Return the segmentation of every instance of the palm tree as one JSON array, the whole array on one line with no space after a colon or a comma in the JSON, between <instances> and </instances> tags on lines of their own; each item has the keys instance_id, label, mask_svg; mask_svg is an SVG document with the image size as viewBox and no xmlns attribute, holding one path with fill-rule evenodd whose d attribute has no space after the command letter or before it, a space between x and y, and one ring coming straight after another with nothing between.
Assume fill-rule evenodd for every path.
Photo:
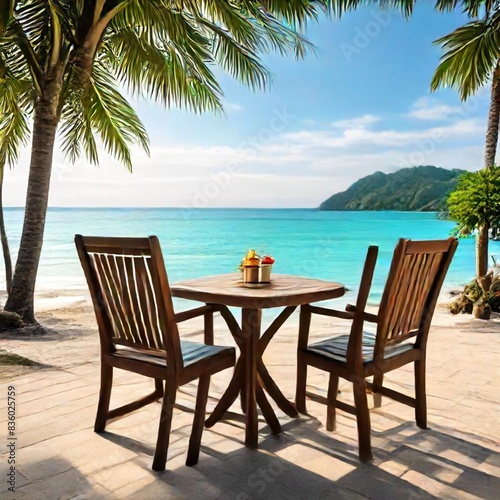
<instances>
[{"instance_id":1,"label":"palm tree","mask_svg":"<svg viewBox=\"0 0 500 500\"><path fill-rule=\"evenodd\" d=\"M431 90L436 90L440 87L450 87L458 90L460 98L464 101L476 93L482 87L491 83L491 97L486 135L484 165L486 169L495 164L496 153L499 135L500 103L500 0L435 0L435 10L445 12L459 8L469 17L470 22L436 41L443 48L444 53L431 82ZM406 17L412 14L416 0L333 0L331 8L334 13L340 16L346 11L353 10L362 5L377 3L382 6L400 8ZM485 275L488 269L489 222L484 222L477 227L478 231L476 242L476 273L478 277Z\"/></svg>"},{"instance_id":2,"label":"palm tree","mask_svg":"<svg viewBox=\"0 0 500 500\"><path fill-rule=\"evenodd\" d=\"M460 99L464 101L474 94L482 87L491 83L491 94L485 145L484 167L489 170L495 163L499 133L500 111L500 2L492 0L480 2L464 2L475 8L468 11L469 17L473 18L470 22L436 41L445 50L431 83L431 89L435 90L440 87L453 87L459 92ZM490 220L478 220L476 242L476 272L477 278L486 275L488 268L488 253ZM450 5L457 2L448 1Z\"/></svg>"},{"instance_id":3,"label":"palm tree","mask_svg":"<svg viewBox=\"0 0 500 500\"><path fill-rule=\"evenodd\" d=\"M7 165L13 166L18 158L18 152L21 145L25 144L28 138L28 127L23 109L29 108L30 100L26 101L26 89L30 82L25 79L16 78L10 69L6 67L4 58L0 54L0 235L5 267L7 295L12 289L12 265L9 246L5 226L3 212L3 190L4 172ZM0 35L6 31L5 18L0 18ZM5 11L1 11L5 16Z\"/></svg>"},{"instance_id":4,"label":"palm tree","mask_svg":"<svg viewBox=\"0 0 500 500\"><path fill-rule=\"evenodd\" d=\"M319 11L327 9L328 0L277 0L269 1L231 0L0 0L0 92L15 92L17 108L8 115L0 131L0 145L10 159L14 158L23 139L29 118L33 119L31 157L23 230L11 290L5 309L20 314L26 322L35 323L34 306L34 290L43 237L55 140L58 130L64 151L72 161L84 153L92 164L98 161L96 133L108 151L132 170L129 145L135 141L148 150L148 136L136 113L118 89L123 86L133 94L145 95L165 105L184 106L197 112L221 109L222 92L212 71L214 66L219 65L245 84L254 88L265 88L270 75L259 58L260 53L273 50L302 57L310 45L298 32L309 18L317 18Z\"/></svg>"},{"instance_id":5,"label":"palm tree","mask_svg":"<svg viewBox=\"0 0 500 500\"><path fill-rule=\"evenodd\" d=\"M6 288L7 294L9 294L12 286L12 262L11 258L10 251L3 213L3 189L4 169L4 165L0 165L0 236L3 256L4 260L6 280Z\"/></svg>"}]
</instances>

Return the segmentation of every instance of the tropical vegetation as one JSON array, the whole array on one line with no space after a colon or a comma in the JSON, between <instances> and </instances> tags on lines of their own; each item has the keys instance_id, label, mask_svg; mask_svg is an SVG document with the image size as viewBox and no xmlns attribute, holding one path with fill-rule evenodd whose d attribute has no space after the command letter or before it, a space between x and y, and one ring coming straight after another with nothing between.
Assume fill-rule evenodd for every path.
<instances>
[{"instance_id":1,"label":"tropical vegetation","mask_svg":"<svg viewBox=\"0 0 500 500\"><path fill-rule=\"evenodd\" d=\"M500 168L494 166L475 172L467 172L461 176L455 189L448 198L448 212L450 217L457 221L457 234L469 233L474 231L478 231L476 242L476 276L480 277L486 274L488 267L487 255L482 251L484 247L488 247L489 230L500 222Z\"/></svg>"},{"instance_id":2,"label":"tropical vegetation","mask_svg":"<svg viewBox=\"0 0 500 500\"><path fill-rule=\"evenodd\" d=\"M500 1L493 0L452 2L443 0L442 4L462 4L471 19L468 23L436 41L443 48L444 53L431 83L431 88L434 90L440 87L451 87L457 90L461 99L466 100L484 86L491 83L491 95L485 144L484 169L494 169L499 135L500 107ZM460 194L451 199L451 205L457 207L455 202L459 197L463 206L475 207L481 212L476 211L469 217L462 211L454 210L460 225L472 228L471 221L475 219L476 223L473 228L477 230L476 273L478 278L485 275L488 269L489 230L492 222L489 214L496 210L493 199L488 197L498 178L497 172L489 174L485 172L468 177L460 187ZM476 197L481 191L485 197L479 209ZM467 192L469 188L471 200L467 201ZM475 217L482 212L484 217ZM484 182L483 189L478 185Z\"/></svg>"},{"instance_id":3,"label":"tropical vegetation","mask_svg":"<svg viewBox=\"0 0 500 500\"><path fill-rule=\"evenodd\" d=\"M464 171L456 169L451 170L430 166L420 166L401 169L393 173L387 174L380 172L376 172L360 179L351 185L346 191L334 194L320 205L320 210L388 210L411 211L440 211L445 209L448 196L456 185L459 177Z\"/></svg>"},{"instance_id":4,"label":"tropical vegetation","mask_svg":"<svg viewBox=\"0 0 500 500\"><path fill-rule=\"evenodd\" d=\"M431 89L435 90L441 87L449 87L457 90L461 99L465 101L486 85L491 84L491 93L485 142L484 169L492 169L495 163L499 135L500 113L500 0L435 0L435 9L444 12L459 8L468 16L469 22L434 42L442 46L443 54L441 60L431 82ZM486 275L488 267L489 224L479 221L477 225L476 278L479 279ZM399 7L406 16L410 16L417 0L396 0L389 2L381 0L377 3ZM335 0L336 8L342 12L354 9L363 4L374 3L361 0ZM479 183L480 175L476 179Z\"/></svg>"},{"instance_id":5,"label":"tropical vegetation","mask_svg":"<svg viewBox=\"0 0 500 500\"><path fill-rule=\"evenodd\" d=\"M98 162L99 143L131 171L132 163L130 144L137 143L148 151L148 138L145 128L124 94L145 96L166 106L183 106L196 112L222 110L222 91L213 72L218 65L251 88L265 88L271 76L259 57L265 51L276 51L282 54L291 52L302 58L311 44L299 33L308 19L316 19L319 12L328 8L328 0L261 0L214 0L210 2L195 0L0 0L0 152L0 167L15 163L20 146L31 137L31 159L23 229L11 288L5 309L19 314L26 322L35 323L34 291L43 238L55 141L58 132L64 152L71 161L84 154L92 164Z\"/></svg>"}]
</instances>

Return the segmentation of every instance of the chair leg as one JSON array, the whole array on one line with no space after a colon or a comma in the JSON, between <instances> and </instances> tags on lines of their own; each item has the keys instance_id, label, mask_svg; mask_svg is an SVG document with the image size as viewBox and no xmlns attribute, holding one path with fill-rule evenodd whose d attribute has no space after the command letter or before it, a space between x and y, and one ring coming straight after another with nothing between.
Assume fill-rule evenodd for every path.
<instances>
[{"instance_id":1,"label":"chair leg","mask_svg":"<svg viewBox=\"0 0 500 500\"><path fill-rule=\"evenodd\" d=\"M381 407L382 403L382 396L378 391L383 385L384 374L381 374L379 375L374 376L373 381L373 391L374 407L377 408Z\"/></svg>"},{"instance_id":2,"label":"chair leg","mask_svg":"<svg viewBox=\"0 0 500 500\"><path fill-rule=\"evenodd\" d=\"M190 438L186 464L188 466L192 466L198 463L199 454L205 416L210 382L210 375L202 375L199 379L197 393L195 408L195 412L192 430Z\"/></svg>"},{"instance_id":3,"label":"chair leg","mask_svg":"<svg viewBox=\"0 0 500 500\"><path fill-rule=\"evenodd\" d=\"M156 448L152 468L155 471L161 471L165 470L166 459L168 450L171 427L174 406L176 398L177 387L166 383L165 392L163 399L161 411L159 429Z\"/></svg>"},{"instance_id":4,"label":"chair leg","mask_svg":"<svg viewBox=\"0 0 500 500\"><path fill-rule=\"evenodd\" d=\"M155 393L158 397L158 399L159 399L163 398L164 394L164 383L162 379L155 379Z\"/></svg>"},{"instance_id":5,"label":"chair leg","mask_svg":"<svg viewBox=\"0 0 500 500\"><path fill-rule=\"evenodd\" d=\"M339 377L331 372L329 382L327 400L328 398L327 410L326 431L334 431L336 428L336 413L335 402L337 398L338 389L339 381Z\"/></svg>"},{"instance_id":6,"label":"chair leg","mask_svg":"<svg viewBox=\"0 0 500 500\"><path fill-rule=\"evenodd\" d=\"M301 413L307 413L306 404L306 389L307 369L307 365L302 359L301 354L299 350L297 358L297 372L296 391L295 402L296 410Z\"/></svg>"},{"instance_id":7,"label":"chair leg","mask_svg":"<svg viewBox=\"0 0 500 500\"><path fill-rule=\"evenodd\" d=\"M416 404L415 409L416 421L418 428L427 429L427 416L426 393L426 385L425 362L423 358L422 360L416 361L414 366L415 378L415 390Z\"/></svg>"},{"instance_id":8,"label":"chair leg","mask_svg":"<svg viewBox=\"0 0 500 500\"><path fill-rule=\"evenodd\" d=\"M103 363L101 365L100 391L96 418L94 428L94 432L100 433L104 431L108 417L113 376L113 367Z\"/></svg>"},{"instance_id":9,"label":"chair leg","mask_svg":"<svg viewBox=\"0 0 500 500\"><path fill-rule=\"evenodd\" d=\"M358 429L359 451L359 457L361 461L369 461L373 459L371 448L371 431L370 416L367 402L366 385L364 379L353 380L353 389L356 412L357 425Z\"/></svg>"}]
</instances>

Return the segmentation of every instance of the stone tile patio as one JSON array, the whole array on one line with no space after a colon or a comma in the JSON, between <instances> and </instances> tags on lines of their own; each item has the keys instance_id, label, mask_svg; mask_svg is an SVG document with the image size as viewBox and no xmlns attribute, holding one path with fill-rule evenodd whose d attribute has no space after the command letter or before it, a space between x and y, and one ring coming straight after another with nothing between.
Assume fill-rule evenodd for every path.
<instances>
[{"instance_id":1,"label":"stone tile patio","mask_svg":"<svg viewBox=\"0 0 500 500\"><path fill-rule=\"evenodd\" d=\"M276 410L285 433L274 438L261 420L259 450L249 450L244 447L244 424L239 404L235 404L225 420L204 431L199 464L191 469L184 465L194 405L195 383L181 389L175 411L167 468L162 474L151 471L160 407L155 403L109 425L106 433L99 435L93 432L99 377L98 342L92 314L86 302L75 307L42 313L42 321L55 331L41 340L10 338L0 334L0 348L26 356L47 365L39 369L1 367L0 434L3 438L0 480L0 498L5 499L185 499L355 499L500 498L500 370L500 319L484 322L464 316L451 318L443 309L436 313L429 342L428 377L429 430L419 430L414 423L412 409L384 398L382 408L372 410L374 463L362 464L358 462L355 419L339 411L337 431L330 433L325 430L326 408L309 401L309 416L293 420ZM266 364L285 394L292 400L294 394L296 326L293 322L278 333L266 353ZM16 388L17 414L16 492L9 492L6 473L7 388L10 384ZM149 391L153 383L138 376L116 370L116 384L111 405L122 404ZM389 385L412 394L412 370L409 366L387 376ZM225 388L232 373L227 371L212 378L209 412ZM308 381L312 389L324 394L327 383L326 374L312 370ZM339 325L329 321L317 324L316 337L339 331ZM229 336L218 320L218 342L229 343ZM343 382L341 398L349 400L351 396L350 384ZM186 332L198 324L182 325Z\"/></svg>"}]
</instances>

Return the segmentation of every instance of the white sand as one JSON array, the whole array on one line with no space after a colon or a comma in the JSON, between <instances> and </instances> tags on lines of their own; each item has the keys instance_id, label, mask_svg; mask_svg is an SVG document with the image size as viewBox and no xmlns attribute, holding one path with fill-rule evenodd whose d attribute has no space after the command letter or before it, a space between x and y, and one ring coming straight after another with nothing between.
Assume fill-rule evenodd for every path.
<instances>
[{"instance_id":1,"label":"white sand","mask_svg":"<svg viewBox=\"0 0 500 500\"><path fill-rule=\"evenodd\" d=\"M99 384L99 343L94 315L86 291L44 292L37 295L38 318L50 331L46 337L29 339L0 334L0 347L48 365L41 369L1 366L0 385L16 386L18 407L17 421L18 429L17 499L50 498L120 499L125 498L233 499L366 498L497 498L500 473L500 390L500 318L498 314L490 321L476 320L466 315L452 316L442 304L436 309L429 341L427 371L428 417L430 430L417 429L412 408L383 398L382 408L371 410L374 462L369 465L358 463L355 420L352 416L339 411L337 431L325 432L326 411L324 405L308 402L308 415L293 420L277 410L284 433L273 437L261 417L259 424L259 451L244 448L244 421L237 401L226 418L204 432L199 465L191 469L184 466L196 390L195 382L180 389L175 411L167 471L161 475L150 471L156 437L159 408L157 402L109 425L105 435L92 432ZM296 312L272 340L264 357L269 370L287 398L293 401L296 367L297 316ZM121 405L150 391L151 381L117 369L112 405ZM385 380L390 387L412 395L413 378L411 365L390 373ZM315 339L344 331L346 323L325 318L314 322L311 337ZM208 408L210 412L230 381L231 369L212 377ZM327 373L310 370L308 378L309 389L324 395L328 384ZM181 335L200 339L201 324L196 319L182 324ZM216 343L233 343L220 317L216 321ZM341 381L342 400L352 401L351 383ZM254 478L261 473L272 473L263 491ZM4 479L0 483L0 497L9 498ZM1 412L0 425L6 430L6 410Z\"/></svg>"}]
</instances>

